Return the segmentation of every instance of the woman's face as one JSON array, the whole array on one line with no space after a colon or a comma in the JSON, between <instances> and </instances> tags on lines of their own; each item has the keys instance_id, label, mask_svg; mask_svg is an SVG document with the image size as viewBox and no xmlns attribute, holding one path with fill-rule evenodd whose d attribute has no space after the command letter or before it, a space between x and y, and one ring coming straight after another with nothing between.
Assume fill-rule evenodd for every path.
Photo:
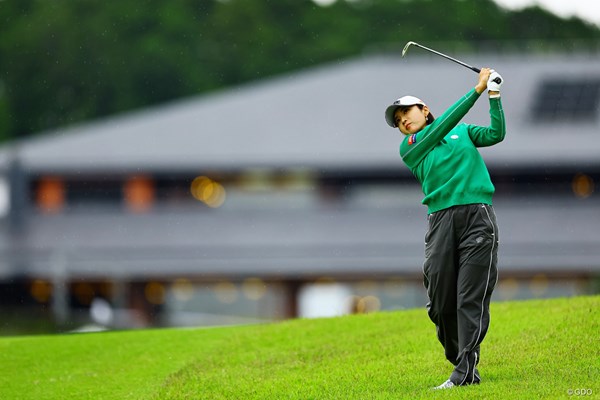
<instances>
[{"instance_id":1,"label":"woman's face","mask_svg":"<svg viewBox=\"0 0 600 400\"><path fill-rule=\"evenodd\" d=\"M407 136L418 132L423 129L426 125L427 116L429 113L428 107L424 105L422 109L415 105L407 107L399 107L394 114L394 120L400 131Z\"/></svg>"}]
</instances>

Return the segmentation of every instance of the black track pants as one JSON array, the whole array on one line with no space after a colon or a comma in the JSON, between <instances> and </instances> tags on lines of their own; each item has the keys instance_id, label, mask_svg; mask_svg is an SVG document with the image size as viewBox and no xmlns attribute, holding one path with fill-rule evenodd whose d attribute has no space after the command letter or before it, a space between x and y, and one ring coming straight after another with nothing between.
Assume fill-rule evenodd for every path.
<instances>
[{"instance_id":1,"label":"black track pants","mask_svg":"<svg viewBox=\"0 0 600 400\"><path fill-rule=\"evenodd\" d=\"M487 332L490 320L489 311L490 298L497 280L497 264L498 232L495 214L491 205L471 204L448 208L428 215L429 229L425 238L424 284L429 298L427 308L429 316L436 326L438 338L445 349L446 358L456 366L450 378L455 385L478 383L480 379L476 369L480 356L479 347Z\"/></svg>"}]
</instances>

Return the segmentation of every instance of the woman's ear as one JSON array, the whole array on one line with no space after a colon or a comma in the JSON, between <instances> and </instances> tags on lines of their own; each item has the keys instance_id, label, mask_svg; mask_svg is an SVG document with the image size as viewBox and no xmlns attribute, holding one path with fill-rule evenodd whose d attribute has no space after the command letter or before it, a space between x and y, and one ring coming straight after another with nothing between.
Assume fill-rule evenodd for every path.
<instances>
[{"instance_id":1,"label":"woman's ear","mask_svg":"<svg viewBox=\"0 0 600 400\"><path fill-rule=\"evenodd\" d=\"M427 119L428 116L430 112L428 107L427 106L423 106L423 112L426 119Z\"/></svg>"}]
</instances>

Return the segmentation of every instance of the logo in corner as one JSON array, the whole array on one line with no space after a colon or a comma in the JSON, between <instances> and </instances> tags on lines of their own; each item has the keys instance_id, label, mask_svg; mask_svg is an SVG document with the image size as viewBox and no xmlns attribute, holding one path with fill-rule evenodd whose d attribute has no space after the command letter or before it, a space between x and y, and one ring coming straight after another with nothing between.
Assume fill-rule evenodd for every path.
<instances>
[{"instance_id":1,"label":"logo in corner","mask_svg":"<svg viewBox=\"0 0 600 400\"><path fill-rule=\"evenodd\" d=\"M408 140L408 144L411 145L415 143L416 143L417 139L416 134L414 134L410 136Z\"/></svg>"}]
</instances>

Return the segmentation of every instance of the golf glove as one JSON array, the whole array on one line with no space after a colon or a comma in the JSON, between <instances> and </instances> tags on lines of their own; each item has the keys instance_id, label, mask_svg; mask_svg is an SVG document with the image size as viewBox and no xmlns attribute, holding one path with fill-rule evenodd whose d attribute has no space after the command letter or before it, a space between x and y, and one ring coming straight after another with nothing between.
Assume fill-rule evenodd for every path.
<instances>
[{"instance_id":1,"label":"golf glove","mask_svg":"<svg viewBox=\"0 0 600 400\"><path fill-rule=\"evenodd\" d=\"M503 82L503 79L500 74L495 71L496 70L491 70L491 73L487 83L487 89L490 91L500 91L500 88Z\"/></svg>"}]
</instances>

